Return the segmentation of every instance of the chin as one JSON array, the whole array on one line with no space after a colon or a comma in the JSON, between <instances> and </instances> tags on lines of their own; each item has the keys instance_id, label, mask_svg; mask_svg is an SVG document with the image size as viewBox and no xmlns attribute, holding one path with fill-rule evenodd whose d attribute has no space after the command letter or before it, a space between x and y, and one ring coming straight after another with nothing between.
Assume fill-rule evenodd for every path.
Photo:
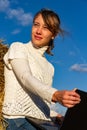
<instances>
[{"instance_id":1,"label":"chin","mask_svg":"<svg viewBox=\"0 0 87 130\"><path fill-rule=\"evenodd\" d=\"M37 44L32 42L33 46L36 48L40 48L40 45Z\"/></svg>"},{"instance_id":2,"label":"chin","mask_svg":"<svg viewBox=\"0 0 87 130\"><path fill-rule=\"evenodd\" d=\"M32 40L32 42L33 46L40 47L41 46L40 41L34 40Z\"/></svg>"}]
</instances>

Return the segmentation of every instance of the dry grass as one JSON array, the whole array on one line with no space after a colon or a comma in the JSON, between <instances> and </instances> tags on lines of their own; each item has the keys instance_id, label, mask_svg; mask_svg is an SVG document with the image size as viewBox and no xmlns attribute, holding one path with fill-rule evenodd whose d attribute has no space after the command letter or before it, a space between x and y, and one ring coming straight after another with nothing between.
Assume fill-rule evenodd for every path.
<instances>
[{"instance_id":1,"label":"dry grass","mask_svg":"<svg viewBox=\"0 0 87 130\"><path fill-rule=\"evenodd\" d=\"M0 116L1 118L1 113L3 100L4 96L4 66L3 57L6 52L7 52L8 48L8 46L6 45L4 45L2 40L0 40Z\"/></svg>"}]
</instances>

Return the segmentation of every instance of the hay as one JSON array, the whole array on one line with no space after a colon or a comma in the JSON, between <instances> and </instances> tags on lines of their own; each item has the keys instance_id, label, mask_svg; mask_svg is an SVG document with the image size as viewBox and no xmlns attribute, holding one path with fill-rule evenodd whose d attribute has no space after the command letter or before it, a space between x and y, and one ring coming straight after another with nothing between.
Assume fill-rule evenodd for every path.
<instances>
[{"instance_id":1,"label":"hay","mask_svg":"<svg viewBox=\"0 0 87 130\"><path fill-rule=\"evenodd\" d=\"M4 42L1 40L0 41L0 120L2 116L1 112L2 114L2 105L4 97L4 66L3 57L6 52L7 52L8 48L8 46L2 43Z\"/></svg>"}]
</instances>

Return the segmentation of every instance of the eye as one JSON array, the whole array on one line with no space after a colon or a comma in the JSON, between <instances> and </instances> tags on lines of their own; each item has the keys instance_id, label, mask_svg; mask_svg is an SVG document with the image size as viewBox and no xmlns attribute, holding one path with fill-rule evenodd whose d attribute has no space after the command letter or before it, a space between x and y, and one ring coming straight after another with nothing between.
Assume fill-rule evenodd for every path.
<instances>
[{"instance_id":1,"label":"eye","mask_svg":"<svg viewBox=\"0 0 87 130\"><path fill-rule=\"evenodd\" d=\"M38 25L39 27L39 23L33 23L33 26L37 27Z\"/></svg>"},{"instance_id":2,"label":"eye","mask_svg":"<svg viewBox=\"0 0 87 130\"><path fill-rule=\"evenodd\" d=\"M47 29L48 29L48 26L45 26L42 28Z\"/></svg>"}]
</instances>

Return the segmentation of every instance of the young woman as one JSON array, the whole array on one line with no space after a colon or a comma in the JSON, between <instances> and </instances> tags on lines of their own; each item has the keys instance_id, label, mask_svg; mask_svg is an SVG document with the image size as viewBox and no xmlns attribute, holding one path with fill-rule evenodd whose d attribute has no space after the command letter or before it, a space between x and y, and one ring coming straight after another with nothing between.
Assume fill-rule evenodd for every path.
<instances>
[{"instance_id":1,"label":"young woman","mask_svg":"<svg viewBox=\"0 0 87 130\"><path fill-rule=\"evenodd\" d=\"M59 91L56 89L52 87L52 83L54 72L54 68L51 63L49 63L44 54L45 52L50 55L52 55L51 50L53 49L54 45L53 41L58 34L63 34L63 32L61 28L60 27L60 21L59 17L56 13L51 10L45 9L41 9L35 16L33 20L32 32L32 36L30 41L29 42L25 44L18 42L12 43L8 51L4 57L5 67L5 94L3 106L3 114L4 118L8 121L9 125L8 124L7 130L34 130L38 129L36 128L24 118L27 116L42 120L51 120L50 115L50 106L51 102L55 102L54 103L58 102L66 107L72 107L78 103L80 102L80 97L74 90L68 91L67 90Z\"/></svg>"}]
</instances>

